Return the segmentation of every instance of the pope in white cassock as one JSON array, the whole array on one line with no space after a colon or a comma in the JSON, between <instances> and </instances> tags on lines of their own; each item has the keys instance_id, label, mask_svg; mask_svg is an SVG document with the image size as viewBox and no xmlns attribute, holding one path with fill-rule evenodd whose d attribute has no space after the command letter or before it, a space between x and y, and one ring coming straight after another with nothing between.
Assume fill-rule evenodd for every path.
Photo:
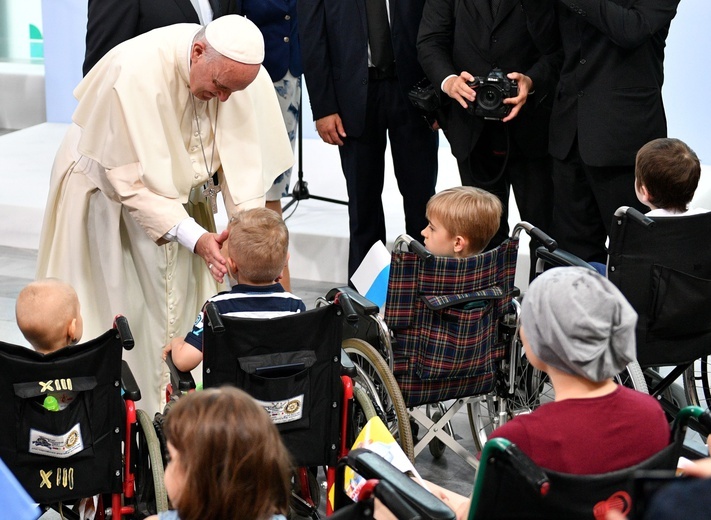
<instances>
[{"instance_id":1,"label":"pope in white cassock","mask_svg":"<svg viewBox=\"0 0 711 520\"><path fill-rule=\"evenodd\" d=\"M138 382L143 398L138 406L152 414L160 409L161 391L168 377L161 356L161 348L175 336L186 335L205 300L217 293L227 271L220 249L227 232L215 233L213 216L214 192L220 189L228 214L264 204L264 196L276 177L293 165L293 155L272 83L261 63L265 52L262 35L253 23L237 15L220 17L206 26L180 24L151 31L114 47L91 71L73 92L79 102L71 125L55 159L39 250L37 278L56 277L73 284L79 296L85 325L84 339L92 339L110 328L117 313L127 317L136 341L135 349L124 354Z\"/></svg>"}]
</instances>

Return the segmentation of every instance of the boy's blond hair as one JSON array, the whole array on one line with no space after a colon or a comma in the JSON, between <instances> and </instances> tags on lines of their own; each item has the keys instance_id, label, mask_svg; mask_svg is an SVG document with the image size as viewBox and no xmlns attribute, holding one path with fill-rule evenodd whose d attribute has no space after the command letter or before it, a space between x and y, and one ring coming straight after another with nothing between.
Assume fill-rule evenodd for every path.
<instances>
[{"instance_id":1,"label":"boy's blond hair","mask_svg":"<svg viewBox=\"0 0 711 520\"><path fill-rule=\"evenodd\" d=\"M47 278L32 282L22 289L17 297L15 309L17 323L23 335L36 351L46 354L67 346L67 330L70 322L79 317L80 310L78 297L73 287L67 283L55 278Z\"/></svg>"},{"instance_id":2,"label":"boy's blond hair","mask_svg":"<svg viewBox=\"0 0 711 520\"><path fill-rule=\"evenodd\" d=\"M647 191L649 202L658 208L682 212L687 210L692 199L699 182L701 171L700 161L694 151L681 140L673 138L661 138L650 141L637 152L635 168L635 182L637 187L644 186Z\"/></svg>"},{"instance_id":3,"label":"boy's blond hair","mask_svg":"<svg viewBox=\"0 0 711 520\"><path fill-rule=\"evenodd\" d=\"M238 274L253 283L265 283L275 282L286 265L288 252L289 238L288 230L282 218L275 212L266 208L255 208L239 212L233 217L229 227L228 249L230 257L237 264Z\"/></svg>"},{"instance_id":4,"label":"boy's blond hair","mask_svg":"<svg viewBox=\"0 0 711 520\"><path fill-rule=\"evenodd\" d=\"M469 243L468 255L478 254L486 247L499 228L501 215L503 210L500 200L494 195L484 190L469 186L460 186L441 191L430 198L426 208L426 215L428 219L435 217L451 236L463 236Z\"/></svg>"}]
</instances>

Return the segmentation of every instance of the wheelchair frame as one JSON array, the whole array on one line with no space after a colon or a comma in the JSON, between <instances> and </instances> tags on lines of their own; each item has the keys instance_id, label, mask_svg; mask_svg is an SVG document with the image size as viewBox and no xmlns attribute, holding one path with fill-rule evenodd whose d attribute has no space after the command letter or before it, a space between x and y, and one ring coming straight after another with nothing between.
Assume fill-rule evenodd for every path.
<instances>
[{"instance_id":1,"label":"wheelchair frame","mask_svg":"<svg viewBox=\"0 0 711 520\"><path fill-rule=\"evenodd\" d=\"M654 364L645 363L644 369L636 360L627 368L630 372L635 371L630 376L634 388L645 391L656 397L670 418L674 418L685 405L694 405L708 408L711 404L711 341L708 348L708 353L690 361L666 363L658 365L672 367L668 374L661 375ZM627 261L628 252L619 250L618 237L622 236L624 227L632 225L636 227L640 233L652 233L657 222L633 208L624 206L615 211L610 240L610 255L608 259L608 278L619 287L624 281L623 275L618 268L620 262ZM546 251L539 248L537 255L540 261L536 271L541 271L546 264L561 266L575 265L592 268L589 264L568 252L560 250ZM708 435L711 430L701 427L698 423L692 422L692 430L699 430L701 434ZM648 305L648 301L634 301L632 305L638 309L640 305ZM674 384L681 376L683 383L683 391ZM674 222L680 223L684 217L673 217ZM706 217L699 215L690 218L711 218L707 213ZM627 290L621 286L624 295Z\"/></svg>"},{"instance_id":2,"label":"wheelchair frame","mask_svg":"<svg viewBox=\"0 0 711 520\"><path fill-rule=\"evenodd\" d=\"M632 467L598 475L573 475L556 472L539 467L513 443L501 437L489 440L482 453L482 463L475 478L468 520L491 519L563 519L567 520L603 518L608 510L622 510L632 518L637 518L635 489L632 479L639 472L652 469L666 470L668 475L674 476L687 426L693 420L708 423L711 419L711 412L692 405L681 410L673 424L671 443L662 451ZM585 496L575 495L585 489Z\"/></svg>"},{"instance_id":3,"label":"wheelchair frame","mask_svg":"<svg viewBox=\"0 0 711 520\"><path fill-rule=\"evenodd\" d=\"M168 509L168 502L163 481L163 465L160 449L152 423L145 412L136 408L135 401L140 400L140 391L127 363L121 360L120 373L120 382L115 380L116 392L123 391L124 427L122 433L117 427L115 432L123 435L120 441L122 452L119 456L121 470L116 469L116 474L121 480L118 492L100 492L95 518L102 520L109 517L115 519L127 518L138 519ZM112 330L90 342L97 349L109 353L109 348L130 350L135 345L126 317L117 316ZM53 495L59 500L39 503L43 513L52 510L61 511L62 517L79 519L79 515L64 506L64 502L86 498L81 491L66 491L63 486L56 485L57 493L49 491L52 482L49 475L45 475L39 489L46 487L43 496ZM19 360L24 360L41 373L45 358L24 347L3 344L3 351ZM72 458L68 457L54 463L65 480L73 467L67 471L63 469ZM68 350L63 349L47 361L72 357ZM78 354L85 346L81 344L67 348ZM22 482L32 496L34 488L30 482ZM61 387L71 389L71 383L60 383Z\"/></svg>"},{"instance_id":4,"label":"wheelchair frame","mask_svg":"<svg viewBox=\"0 0 711 520\"><path fill-rule=\"evenodd\" d=\"M367 394L353 384L353 379L359 377L356 368L347 355L342 351L339 359L334 362L340 362L341 375L340 406L338 445L332 445L331 450L335 456L334 463L325 465L327 487L329 497L333 492L336 481L336 461L346 455L354 441L360 428L375 414L375 406L370 400ZM294 486L292 493L292 508L304 516L319 518L318 509L320 504L318 484L306 466L298 466L296 470ZM172 362L172 358L168 355L167 362L171 376L168 392L172 392L177 389L177 395L195 390L195 383L190 373L179 371ZM213 303L207 303L205 309L207 317L205 326L210 328L211 333L224 334L226 321L240 319L221 316ZM358 319L347 295L338 295L333 303L337 308L335 312L346 321ZM333 513L333 502L326 500L326 515ZM175 397L172 393L167 396L168 403ZM257 320L272 323L275 320ZM204 364L204 370L210 370ZM243 389L249 393L249 387ZM210 384L208 378L205 385Z\"/></svg>"},{"instance_id":5,"label":"wheelchair frame","mask_svg":"<svg viewBox=\"0 0 711 520\"><path fill-rule=\"evenodd\" d=\"M346 292L350 297L360 316L357 329L347 332L356 338L348 341L355 341L380 355L382 363L373 363L373 372L366 374L371 381L364 380L364 386L383 389L388 395L399 421L390 431L398 430L401 439L411 436L409 421L399 419L405 414L426 428L426 432L413 448L413 460L427 446L434 457L442 456L445 447L449 447L476 470L479 460L455 439L451 419L463 406L467 406L472 432L477 449L482 449L491 431L519 413L528 413L546 399L544 388L545 376L528 364L524 356L518 335L520 306L515 297L511 298L511 309L499 325L499 331L508 347L504 357L498 361L493 388L488 392L471 396L456 397L447 409L441 402L421 403L408 409L398 404L403 400L399 386L392 385L393 349L397 334L392 332L378 314L379 308L349 288L341 287L332 290L320 300L327 303L337 292ZM525 231L550 250L555 250L557 243L540 230L525 222L516 225L512 233L512 239L517 241L521 232ZM433 256L420 243L405 235L396 241L395 250L406 246L424 261ZM357 366L361 364L358 359L353 359ZM430 406L437 407L433 413ZM372 354L366 356L369 362ZM402 443L404 450L408 445Z\"/></svg>"}]
</instances>

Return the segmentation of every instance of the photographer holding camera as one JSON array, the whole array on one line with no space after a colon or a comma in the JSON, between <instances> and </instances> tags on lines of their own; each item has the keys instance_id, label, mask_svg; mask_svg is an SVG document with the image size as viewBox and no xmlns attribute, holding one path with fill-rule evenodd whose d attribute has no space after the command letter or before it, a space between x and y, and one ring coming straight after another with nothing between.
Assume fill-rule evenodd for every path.
<instances>
[{"instance_id":1,"label":"photographer holding camera","mask_svg":"<svg viewBox=\"0 0 711 520\"><path fill-rule=\"evenodd\" d=\"M431 82L451 99L442 107L443 119L440 123L451 145L452 154L457 158L462 184L482 188L496 195L504 206L500 227L489 247L496 246L508 236L508 202L510 187L514 191L521 218L545 230L549 227L552 215L552 197L551 160L548 154L548 126L552 99L562 57L553 3L547 0L427 0L423 12L417 43L419 61Z\"/></svg>"}]
</instances>

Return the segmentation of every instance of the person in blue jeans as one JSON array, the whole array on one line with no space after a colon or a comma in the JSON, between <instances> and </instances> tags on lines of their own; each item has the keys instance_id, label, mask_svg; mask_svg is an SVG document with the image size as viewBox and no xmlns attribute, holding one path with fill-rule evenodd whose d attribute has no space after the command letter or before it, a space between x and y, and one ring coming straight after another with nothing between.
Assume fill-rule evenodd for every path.
<instances>
[{"instance_id":1,"label":"person in blue jeans","mask_svg":"<svg viewBox=\"0 0 711 520\"><path fill-rule=\"evenodd\" d=\"M291 468L290 458L277 429L264 409L245 392L236 388L226 387L194 392L181 397L166 416L164 425L169 457L164 477L165 485L173 510L149 517L149 520L220 520L229 519L284 520L289 507Z\"/></svg>"}]
</instances>

